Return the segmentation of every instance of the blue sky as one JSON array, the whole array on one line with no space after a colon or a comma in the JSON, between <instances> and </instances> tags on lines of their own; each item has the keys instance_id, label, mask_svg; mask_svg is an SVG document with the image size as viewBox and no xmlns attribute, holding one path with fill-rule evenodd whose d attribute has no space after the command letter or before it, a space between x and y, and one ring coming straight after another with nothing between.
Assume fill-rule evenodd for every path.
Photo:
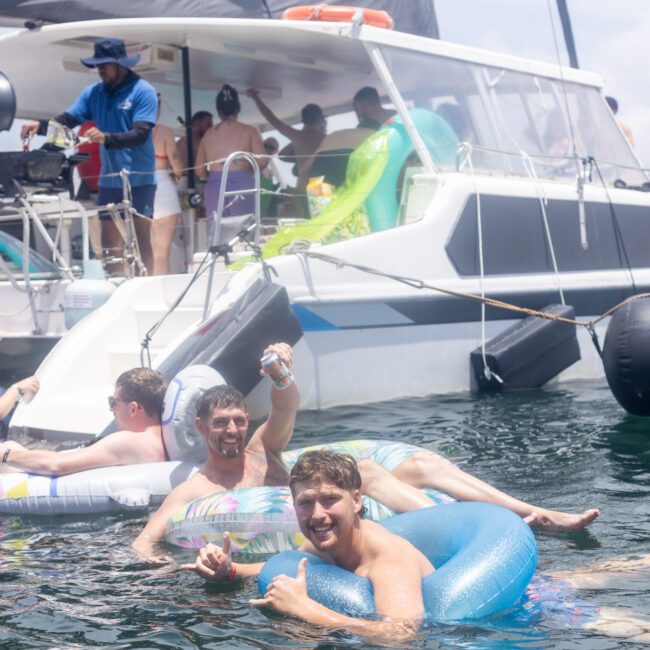
<instances>
[{"instance_id":1,"label":"blue sky","mask_svg":"<svg viewBox=\"0 0 650 650\"><path fill-rule=\"evenodd\" d=\"M650 0L567 0L572 21L580 67L598 73L605 81L605 93L617 97L620 106L619 117L628 123L634 135L637 153L646 167L650 167L650 111L647 106L650 87L650 57L648 43L650 36ZM552 62L568 63L561 27L557 18L556 0L434 0L442 39ZM15 148L19 145L16 137L0 133L0 146L4 149ZM557 50L554 45L553 24L557 41Z\"/></svg>"}]
</instances>

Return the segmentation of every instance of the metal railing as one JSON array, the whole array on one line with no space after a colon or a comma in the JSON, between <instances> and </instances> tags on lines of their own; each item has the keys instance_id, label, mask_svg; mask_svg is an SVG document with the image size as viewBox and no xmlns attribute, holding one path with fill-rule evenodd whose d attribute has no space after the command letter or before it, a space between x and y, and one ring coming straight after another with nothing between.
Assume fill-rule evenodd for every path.
<instances>
[{"instance_id":1,"label":"metal railing","mask_svg":"<svg viewBox=\"0 0 650 650\"><path fill-rule=\"evenodd\" d=\"M251 153L239 151L230 154L226 159L223 166L218 198L217 208L214 213L214 217L211 241L209 251L211 258L202 318L204 321L207 317L209 312L211 294L216 264L219 255L226 255L231 249L230 242L220 245L220 234L226 197L250 194L254 195L254 202L255 235L254 246L255 250L259 250L261 227L260 194L261 196L260 169L255 156ZM249 163L253 170L254 180L253 188L246 190L227 190L227 181L231 164L237 160L243 160ZM265 268L265 278L269 280L268 272Z\"/></svg>"},{"instance_id":2,"label":"metal railing","mask_svg":"<svg viewBox=\"0 0 650 650\"><path fill-rule=\"evenodd\" d=\"M254 230L254 237L253 247L255 255L259 255L260 247L261 223L260 199L261 191L259 166L254 156L247 152L234 152L228 156L224 163L217 205L213 218L213 225L208 252L184 289L165 313L147 332L141 344L140 359L141 365L151 367L150 345L153 338L166 320L176 309L180 305L192 286L206 270L205 264L209 254L211 258L208 269L209 273L201 320L203 323L208 317L210 307L212 289L217 260L220 256L226 259L235 243L243 240ZM254 223L247 227L243 227L235 237L225 243L220 243L221 223L226 197L246 194L254 194L255 201L253 215ZM230 165L234 160L245 160L252 166L254 177L253 187L247 190L226 191L227 181ZM264 264L263 270L265 280L270 283L270 274L268 269Z\"/></svg>"},{"instance_id":3,"label":"metal railing","mask_svg":"<svg viewBox=\"0 0 650 650\"><path fill-rule=\"evenodd\" d=\"M37 193L33 194L27 193L17 197L17 203L13 206L23 225L21 258L22 262L21 275L14 273L9 265L3 259L0 264L0 269L6 276L13 289L27 295L33 323L32 334L43 334L39 318L39 310L36 303L36 297L39 291L32 285L33 275L30 268L31 250L31 233L30 224L34 227L51 253L52 261L66 279L73 281L75 276L70 266L59 249L59 238L58 233L64 219L69 218L63 209L62 196ZM57 236L53 240L33 204L54 204L58 202L61 207L58 215L59 223L57 230ZM84 268L88 265L89 257L89 229L88 216L81 203L75 202L77 210L81 218L82 232L82 255ZM12 216L0 218L1 221L15 220L16 217Z\"/></svg>"}]
</instances>

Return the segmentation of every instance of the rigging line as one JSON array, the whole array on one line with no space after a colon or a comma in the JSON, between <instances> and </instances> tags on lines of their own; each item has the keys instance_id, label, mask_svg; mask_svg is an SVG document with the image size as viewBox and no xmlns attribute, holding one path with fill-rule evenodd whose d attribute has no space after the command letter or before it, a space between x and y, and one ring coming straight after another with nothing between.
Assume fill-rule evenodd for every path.
<instances>
[{"instance_id":1,"label":"rigging line","mask_svg":"<svg viewBox=\"0 0 650 650\"><path fill-rule=\"evenodd\" d=\"M478 152L498 154L505 156L518 157L522 154L519 150L516 152L493 148L473 143L473 149ZM645 168L638 165L628 165L623 163L600 159L601 164L606 165L615 166L623 170L641 171L646 173L650 173L650 168ZM573 160L573 156L548 154L542 153L527 153L533 159L545 161L545 160L552 161Z\"/></svg>"},{"instance_id":2,"label":"rigging line","mask_svg":"<svg viewBox=\"0 0 650 650\"><path fill-rule=\"evenodd\" d=\"M522 151L522 160L525 168L528 172L533 182L540 205L545 232L548 243L550 253L555 277L557 283L561 304L566 305L565 299L555 253L553 241L551 236L546 207L547 203L547 198L543 191L543 187L536 173L533 161L527 153Z\"/></svg>"},{"instance_id":3,"label":"rigging line","mask_svg":"<svg viewBox=\"0 0 650 650\"><path fill-rule=\"evenodd\" d=\"M618 217L608 188L606 184L598 163L595 158L591 157L589 159L595 166L598 176L607 198L614 229L616 240L619 250L619 254L622 252L629 275L632 287L633 293L637 292L636 285L632 268L628 255Z\"/></svg>"},{"instance_id":4,"label":"rigging line","mask_svg":"<svg viewBox=\"0 0 650 650\"><path fill-rule=\"evenodd\" d=\"M472 159L472 149L471 144L465 143L466 156L466 160L469 167L476 197L476 206L479 268L479 284L481 299L481 352L483 364L483 373L487 382L491 381L493 377L500 384L504 383L501 377L496 373L491 371L487 361L486 350L486 309L484 285L484 267L483 244L482 214L481 211L481 199Z\"/></svg>"},{"instance_id":5,"label":"rigging line","mask_svg":"<svg viewBox=\"0 0 650 650\"><path fill-rule=\"evenodd\" d=\"M151 361L149 345L153 338L156 332L173 311L178 307L189 291L189 290L196 281L208 268L205 263L209 255L208 250L187 285L175 300L164 315L147 331L141 344L140 357L141 363L144 367L144 354L146 353L148 361L148 367L151 367Z\"/></svg>"},{"instance_id":6,"label":"rigging line","mask_svg":"<svg viewBox=\"0 0 650 650\"><path fill-rule=\"evenodd\" d=\"M305 251L297 254L332 264L338 268L349 267L369 274L394 280L420 290L426 289L452 296L477 301L485 301L486 305L523 314L566 323L587 328L592 327L625 305L636 300L650 298L650 293L642 293L631 296L618 303L596 318L589 321L579 321L529 308L519 306L496 299L487 297L483 298L478 295L446 288L431 284L419 279L393 274L360 264L350 262L325 254L312 251Z\"/></svg>"},{"instance_id":7,"label":"rigging line","mask_svg":"<svg viewBox=\"0 0 650 650\"><path fill-rule=\"evenodd\" d=\"M565 107L567 114L569 129L574 157L576 161L576 169L580 175L580 170L578 162L579 156L578 156L576 140L573 121L571 113L563 68L561 61L553 12L551 6L551 0L547 0L547 6L548 8L555 53L560 75L560 84L565 103Z\"/></svg>"}]
</instances>

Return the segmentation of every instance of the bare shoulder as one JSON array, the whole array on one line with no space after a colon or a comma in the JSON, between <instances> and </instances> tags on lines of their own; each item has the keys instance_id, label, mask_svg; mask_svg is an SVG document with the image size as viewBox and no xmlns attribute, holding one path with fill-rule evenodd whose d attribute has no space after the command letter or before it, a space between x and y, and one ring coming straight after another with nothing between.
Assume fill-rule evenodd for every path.
<instances>
[{"instance_id":1,"label":"bare shoulder","mask_svg":"<svg viewBox=\"0 0 650 650\"><path fill-rule=\"evenodd\" d=\"M225 488L220 484L210 479L202 469L175 488L186 501L192 500L218 492L222 492Z\"/></svg>"},{"instance_id":2,"label":"bare shoulder","mask_svg":"<svg viewBox=\"0 0 650 650\"><path fill-rule=\"evenodd\" d=\"M159 429L150 429L141 432L125 431L121 431L110 434L96 443L110 449L115 452L119 452L124 459L126 463L148 463L163 462L165 459L165 452L162 440L162 434Z\"/></svg>"},{"instance_id":3,"label":"bare shoulder","mask_svg":"<svg viewBox=\"0 0 650 650\"><path fill-rule=\"evenodd\" d=\"M122 430L122 431L113 432L102 438L88 447L88 448L92 449L92 447L97 445L114 447L131 446L138 438L138 433L131 431Z\"/></svg>"},{"instance_id":4,"label":"bare shoulder","mask_svg":"<svg viewBox=\"0 0 650 650\"><path fill-rule=\"evenodd\" d=\"M160 124L158 124L157 127L157 133L158 133L160 137L165 137L165 138L170 136L173 137L173 133L172 129L168 126Z\"/></svg>"},{"instance_id":5,"label":"bare shoulder","mask_svg":"<svg viewBox=\"0 0 650 650\"><path fill-rule=\"evenodd\" d=\"M407 564L418 567L423 577L435 569L424 554L408 541L388 531L376 522L364 521L364 526L370 535L372 557L372 570L384 570L388 567L403 566Z\"/></svg>"}]
</instances>

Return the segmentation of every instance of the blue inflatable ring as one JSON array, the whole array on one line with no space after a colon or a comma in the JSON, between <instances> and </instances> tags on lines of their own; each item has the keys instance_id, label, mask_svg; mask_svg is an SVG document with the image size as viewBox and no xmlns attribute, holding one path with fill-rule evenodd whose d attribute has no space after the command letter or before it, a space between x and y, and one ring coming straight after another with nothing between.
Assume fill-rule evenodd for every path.
<instances>
[{"instance_id":1,"label":"blue inflatable ring","mask_svg":"<svg viewBox=\"0 0 650 650\"><path fill-rule=\"evenodd\" d=\"M385 528L409 541L431 561L437 571L423 578L422 586L426 620L443 623L484 618L512 606L522 597L535 569L538 550L533 534L521 518L500 506L482 503L454 503L398 515L379 523ZM282 574L296 577L298 561L307 556L307 579L309 596L332 610L351 616L367 618L376 615L372 587L370 581L331 564L313 555L296 551L287 551L278 554L266 562L258 578L259 591L262 595L274 577Z\"/></svg>"}]
</instances>

